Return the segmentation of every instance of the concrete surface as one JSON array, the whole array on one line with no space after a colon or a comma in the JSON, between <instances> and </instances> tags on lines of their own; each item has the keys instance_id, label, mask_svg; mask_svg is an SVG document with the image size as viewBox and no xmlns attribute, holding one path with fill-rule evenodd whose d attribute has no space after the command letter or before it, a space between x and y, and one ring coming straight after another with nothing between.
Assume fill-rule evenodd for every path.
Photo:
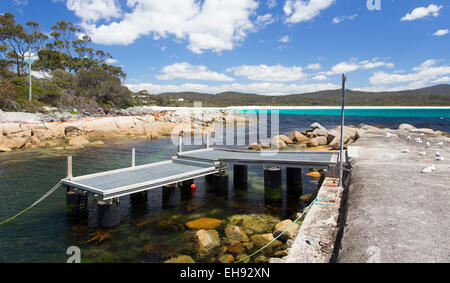
<instances>
[{"instance_id":1,"label":"concrete surface","mask_svg":"<svg viewBox=\"0 0 450 283\"><path fill-rule=\"evenodd\" d=\"M333 254L336 237L338 233L338 219L340 211L341 200L343 195L343 188L337 186L339 179L331 178L326 178L319 192L317 197L321 199L329 199L330 203L322 205L318 204L314 204L309 210L304 220L285 261L287 263L329 263Z\"/></svg>"},{"instance_id":2,"label":"concrete surface","mask_svg":"<svg viewBox=\"0 0 450 283\"><path fill-rule=\"evenodd\" d=\"M425 134L421 137L419 132L411 132L389 131L399 137L387 137L385 132L368 132L349 149L350 161L353 168L351 183L348 194L346 224L339 254L338 262L450 262L450 139L440 135ZM431 173L421 173L422 169L434 164L437 169ZM444 157L445 161L436 161L434 156L437 151ZM413 140L419 136L424 143L417 143ZM426 150L425 145L428 140L433 145ZM409 153L402 153L401 149L409 148ZM437 146L437 142L443 142L444 146ZM418 155L419 152L426 152L425 156ZM407 142L407 136L411 136L411 140Z\"/></svg>"}]
</instances>

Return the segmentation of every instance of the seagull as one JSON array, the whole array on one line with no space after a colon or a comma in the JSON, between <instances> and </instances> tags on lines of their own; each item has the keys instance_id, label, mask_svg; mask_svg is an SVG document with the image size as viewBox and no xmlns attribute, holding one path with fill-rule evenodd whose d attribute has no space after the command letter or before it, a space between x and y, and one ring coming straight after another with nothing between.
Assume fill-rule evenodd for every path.
<instances>
[{"instance_id":1,"label":"seagull","mask_svg":"<svg viewBox=\"0 0 450 283\"><path fill-rule=\"evenodd\" d=\"M435 145L439 146L443 146L443 142L440 142Z\"/></svg>"},{"instance_id":2,"label":"seagull","mask_svg":"<svg viewBox=\"0 0 450 283\"><path fill-rule=\"evenodd\" d=\"M415 142L420 143L422 143L422 140L420 138L416 138L415 141Z\"/></svg>"},{"instance_id":3,"label":"seagull","mask_svg":"<svg viewBox=\"0 0 450 283\"><path fill-rule=\"evenodd\" d=\"M408 153L409 151L409 149L407 148L405 149L401 149L401 152L404 153Z\"/></svg>"},{"instance_id":4,"label":"seagull","mask_svg":"<svg viewBox=\"0 0 450 283\"><path fill-rule=\"evenodd\" d=\"M444 161L444 157L442 156L435 156L435 160L440 161Z\"/></svg>"},{"instance_id":5,"label":"seagull","mask_svg":"<svg viewBox=\"0 0 450 283\"><path fill-rule=\"evenodd\" d=\"M431 145L431 143L429 142L426 143L426 148L429 148Z\"/></svg>"},{"instance_id":6,"label":"seagull","mask_svg":"<svg viewBox=\"0 0 450 283\"><path fill-rule=\"evenodd\" d=\"M435 155L437 157L441 156L440 152L436 152Z\"/></svg>"},{"instance_id":7,"label":"seagull","mask_svg":"<svg viewBox=\"0 0 450 283\"><path fill-rule=\"evenodd\" d=\"M393 137L397 138L398 136L394 134L392 134L388 132L387 134L386 132L386 137L389 138L389 137Z\"/></svg>"},{"instance_id":8,"label":"seagull","mask_svg":"<svg viewBox=\"0 0 450 283\"><path fill-rule=\"evenodd\" d=\"M419 152L418 155L425 156L427 154L424 152Z\"/></svg>"},{"instance_id":9,"label":"seagull","mask_svg":"<svg viewBox=\"0 0 450 283\"><path fill-rule=\"evenodd\" d=\"M430 165L432 166L427 167L422 170L422 173L431 173L431 172L436 170L435 166L434 165Z\"/></svg>"},{"instance_id":10,"label":"seagull","mask_svg":"<svg viewBox=\"0 0 450 283\"><path fill-rule=\"evenodd\" d=\"M411 137L412 136L408 136L407 139L407 141L410 141Z\"/></svg>"},{"instance_id":11,"label":"seagull","mask_svg":"<svg viewBox=\"0 0 450 283\"><path fill-rule=\"evenodd\" d=\"M420 133L419 136L424 136L424 133Z\"/></svg>"}]
</instances>

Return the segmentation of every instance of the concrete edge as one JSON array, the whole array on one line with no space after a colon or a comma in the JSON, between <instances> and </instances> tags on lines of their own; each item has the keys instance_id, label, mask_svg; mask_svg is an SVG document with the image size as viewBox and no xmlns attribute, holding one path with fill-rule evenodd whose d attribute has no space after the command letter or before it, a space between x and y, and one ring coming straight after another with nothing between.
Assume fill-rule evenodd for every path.
<instances>
[{"instance_id":1,"label":"concrete edge","mask_svg":"<svg viewBox=\"0 0 450 283\"><path fill-rule=\"evenodd\" d=\"M332 178L326 178L319 192L317 197L330 200L330 203L322 205L317 203L312 206L307 214L290 250L285 262L288 263L329 263L333 255L337 236L339 229L338 224L341 206L341 202L344 191L343 187L337 188L338 179ZM322 200L318 203L324 203Z\"/></svg>"}]
</instances>

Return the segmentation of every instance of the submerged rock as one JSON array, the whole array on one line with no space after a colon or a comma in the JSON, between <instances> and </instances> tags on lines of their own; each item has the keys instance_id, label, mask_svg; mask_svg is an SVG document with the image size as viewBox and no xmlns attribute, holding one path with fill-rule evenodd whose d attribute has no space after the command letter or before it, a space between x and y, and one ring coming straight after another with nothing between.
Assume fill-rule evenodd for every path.
<instances>
[{"instance_id":1,"label":"submerged rock","mask_svg":"<svg viewBox=\"0 0 450 283\"><path fill-rule=\"evenodd\" d=\"M219 262L222 263L233 263L235 260L233 256L230 254L226 254L228 255L223 255L219 257Z\"/></svg>"},{"instance_id":2,"label":"submerged rock","mask_svg":"<svg viewBox=\"0 0 450 283\"><path fill-rule=\"evenodd\" d=\"M274 225L280 221L280 219L270 215L256 214L246 214L242 215L237 215L231 216L228 220L229 224L232 225L239 226L242 230L242 231L248 235L259 234L270 231L274 226Z\"/></svg>"},{"instance_id":3,"label":"submerged rock","mask_svg":"<svg viewBox=\"0 0 450 283\"><path fill-rule=\"evenodd\" d=\"M300 226L296 223L292 224L294 223L291 220L287 219L275 225L274 231L273 232L273 236L275 237L279 236L282 232L288 229L283 235L281 235L279 239L282 241L285 241L294 237L298 230Z\"/></svg>"},{"instance_id":4,"label":"submerged rock","mask_svg":"<svg viewBox=\"0 0 450 283\"><path fill-rule=\"evenodd\" d=\"M243 232L239 226L234 225L230 225L226 227L225 232L226 236L232 241L247 242L249 241L248 237L245 232Z\"/></svg>"},{"instance_id":5,"label":"submerged rock","mask_svg":"<svg viewBox=\"0 0 450 283\"><path fill-rule=\"evenodd\" d=\"M194 259L190 256L184 255L180 255L178 256L165 261L164 263L195 263Z\"/></svg>"},{"instance_id":6,"label":"submerged rock","mask_svg":"<svg viewBox=\"0 0 450 283\"><path fill-rule=\"evenodd\" d=\"M218 232L214 230L200 230L195 233L195 238L198 249L198 253L202 256L209 254L213 252L221 246L221 243Z\"/></svg>"},{"instance_id":7,"label":"submerged rock","mask_svg":"<svg viewBox=\"0 0 450 283\"><path fill-rule=\"evenodd\" d=\"M196 230L200 230L204 229L207 230L211 230L215 229L220 226L223 222L223 221L218 219L212 218L201 218L196 220L185 223L185 225L191 229Z\"/></svg>"},{"instance_id":8,"label":"submerged rock","mask_svg":"<svg viewBox=\"0 0 450 283\"><path fill-rule=\"evenodd\" d=\"M234 241L227 249L228 252L234 254L241 254L245 252L245 248L242 244L242 243L238 241Z\"/></svg>"},{"instance_id":9,"label":"submerged rock","mask_svg":"<svg viewBox=\"0 0 450 283\"><path fill-rule=\"evenodd\" d=\"M78 137L71 138L69 141L69 145L75 147L80 146L84 146L88 144L89 144L89 140L82 136L78 136Z\"/></svg>"}]
</instances>

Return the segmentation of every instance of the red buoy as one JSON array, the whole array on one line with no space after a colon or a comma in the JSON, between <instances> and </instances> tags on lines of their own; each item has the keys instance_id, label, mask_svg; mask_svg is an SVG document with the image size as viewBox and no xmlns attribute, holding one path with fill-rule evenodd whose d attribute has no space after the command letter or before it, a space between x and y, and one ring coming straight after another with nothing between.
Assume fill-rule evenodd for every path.
<instances>
[{"instance_id":1,"label":"red buoy","mask_svg":"<svg viewBox=\"0 0 450 283\"><path fill-rule=\"evenodd\" d=\"M197 188L195 184L192 184L191 186L191 190L196 190L196 188Z\"/></svg>"}]
</instances>

